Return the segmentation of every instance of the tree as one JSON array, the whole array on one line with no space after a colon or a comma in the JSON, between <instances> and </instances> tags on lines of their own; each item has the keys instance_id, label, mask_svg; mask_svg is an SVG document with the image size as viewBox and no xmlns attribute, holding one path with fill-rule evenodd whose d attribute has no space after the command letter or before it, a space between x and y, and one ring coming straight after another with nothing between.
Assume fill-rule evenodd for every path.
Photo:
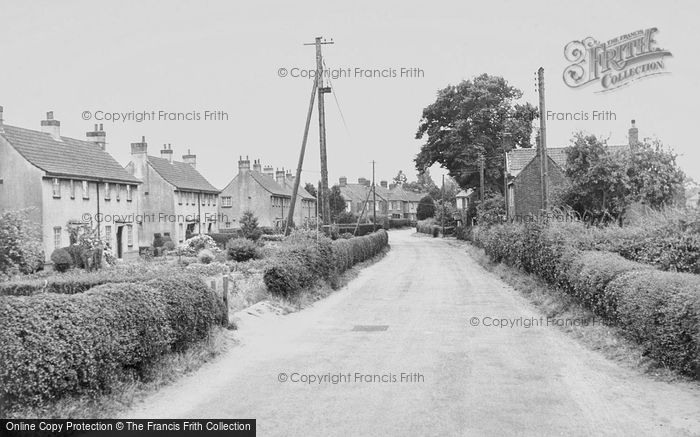
<instances>
[{"instance_id":1,"label":"tree","mask_svg":"<svg viewBox=\"0 0 700 437\"><path fill-rule=\"evenodd\" d=\"M685 174L676 164L676 155L670 150L666 149L660 141L656 140L650 143L638 143L631 149L628 173L630 183L632 200L641 202L653 208L660 208L671 204L684 193Z\"/></svg>"},{"instance_id":2,"label":"tree","mask_svg":"<svg viewBox=\"0 0 700 437\"><path fill-rule=\"evenodd\" d=\"M577 133L574 138L574 144L566 150L567 156L566 173L572 184L569 190L563 195L562 200L580 214L598 220L608 221L621 218L630 200L630 179L627 172L629 156L623 152L611 152L604 143L600 141L593 135L585 135L581 133Z\"/></svg>"},{"instance_id":3,"label":"tree","mask_svg":"<svg viewBox=\"0 0 700 437\"><path fill-rule=\"evenodd\" d=\"M437 187L432 178L428 167L422 171L418 172L415 182L410 182L403 184L403 189L411 191L421 193L429 193Z\"/></svg>"},{"instance_id":4,"label":"tree","mask_svg":"<svg viewBox=\"0 0 700 437\"><path fill-rule=\"evenodd\" d=\"M532 120L537 118L537 109L528 103L514 105L514 101L522 97L522 92L516 88L511 86L501 77L491 76L484 74L471 80L463 81L457 85L450 85L439 91L436 101L424 109L415 139L427 139L415 159L416 169L423 171L435 163L440 163L462 188L475 188L479 186L478 159L481 153L486 157L485 170L485 182L487 187L503 190L503 161L504 133L510 133L509 140L505 146L507 151L517 147L531 147Z\"/></svg>"},{"instance_id":5,"label":"tree","mask_svg":"<svg viewBox=\"0 0 700 437\"><path fill-rule=\"evenodd\" d=\"M313 197L317 198L317 190L315 185L307 182L304 187L308 193L312 195Z\"/></svg>"},{"instance_id":6,"label":"tree","mask_svg":"<svg viewBox=\"0 0 700 437\"><path fill-rule=\"evenodd\" d=\"M240 219L241 232L243 237L249 239L253 241L257 241L262 235L262 231L258 227L258 220L254 214L251 210L245 210L243 214Z\"/></svg>"},{"instance_id":7,"label":"tree","mask_svg":"<svg viewBox=\"0 0 700 437\"><path fill-rule=\"evenodd\" d=\"M435 216L435 203L433 199L430 195L425 195L419 202L417 208L416 215L418 220L424 220L431 217Z\"/></svg>"},{"instance_id":8,"label":"tree","mask_svg":"<svg viewBox=\"0 0 700 437\"><path fill-rule=\"evenodd\" d=\"M398 174L393 178L393 182L397 184L398 185L402 185L406 183L407 181L407 177L403 172L402 170L399 170Z\"/></svg>"},{"instance_id":9,"label":"tree","mask_svg":"<svg viewBox=\"0 0 700 437\"><path fill-rule=\"evenodd\" d=\"M340 213L344 212L346 209L346 204L345 200L342 196L339 185L334 185L330 190L329 200L331 216L332 221L335 221Z\"/></svg>"},{"instance_id":10,"label":"tree","mask_svg":"<svg viewBox=\"0 0 700 437\"><path fill-rule=\"evenodd\" d=\"M36 222L31 220L28 209L19 211L8 211L0 214L0 280L5 276L12 276L18 273L31 273L42 267L44 256L41 244L41 231Z\"/></svg>"}]
</instances>

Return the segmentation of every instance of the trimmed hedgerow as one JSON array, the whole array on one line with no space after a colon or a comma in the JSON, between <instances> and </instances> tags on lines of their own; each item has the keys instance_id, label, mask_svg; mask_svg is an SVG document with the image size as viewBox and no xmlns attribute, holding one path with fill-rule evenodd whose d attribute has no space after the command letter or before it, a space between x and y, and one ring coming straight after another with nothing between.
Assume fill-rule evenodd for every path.
<instances>
[{"instance_id":1,"label":"trimmed hedgerow","mask_svg":"<svg viewBox=\"0 0 700 437\"><path fill-rule=\"evenodd\" d=\"M139 376L157 357L171 350L181 350L194 341L205 337L211 325L223 323L224 309L217 296L196 278L185 276L177 276L141 284L127 283L101 285L83 293L70 295L50 293L31 296L0 297L0 345L0 398L9 405L19 403L30 405L72 394L96 394L108 391L115 381L127 373Z\"/></svg>"},{"instance_id":2,"label":"trimmed hedgerow","mask_svg":"<svg viewBox=\"0 0 700 437\"><path fill-rule=\"evenodd\" d=\"M338 275L352 266L377 254L388 244L388 235L384 229L368 235L349 239L342 239L333 241L322 235L318 235L314 232L302 231L296 231L281 244L277 252L264 271L263 278L268 289L271 293L285 297L293 296L302 290L310 287L320 280L328 281L335 286Z\"/></svg>"},{"instance_id":3,"label":"trimmed hedgerow","mask_svg":"<svg viewBox=\"0 0 700 437\"><path fill-rule=\"evenodd\" d=\"M642 345L647 354L663 364L687 374L695 376L700 368L700 277L692 274L664 272L652 270L625 273L612 280L606 288L606 292L614 296L617 301L617 316L621 327L628 336Z\"/></svg>"},{"instance_id":4,"label":"trimmed hedgerow","mask_svg":"<svg viewBox=\"0 0 700 437\"><path fill-rule=\"evenodd\" d=\"M653 269L649 266L630 261L617 254L597 251L583 251L573 259L566 273L569 289L573 294L596 313L614 322L617 315L617 299L615 293L610 293L607 287L612 280L625 273Z\"/></svg>"}]
</instances>

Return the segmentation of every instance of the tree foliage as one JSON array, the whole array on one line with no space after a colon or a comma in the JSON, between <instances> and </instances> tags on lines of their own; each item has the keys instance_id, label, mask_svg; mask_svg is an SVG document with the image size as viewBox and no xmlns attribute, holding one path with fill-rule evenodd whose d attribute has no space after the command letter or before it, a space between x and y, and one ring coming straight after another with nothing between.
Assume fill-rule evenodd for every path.
<instances>
[{"instance_id":1,"label":"tree foliage","mask_svg":"<svg viewBox=\"0 0 700 437\"><path fill-rule=\"evenodd\" d=\"M306 184L305 182L305 187L306 191L314 197L317 198L317 190L315 185L311 183L307 182Z\"/></svg>"},{"instance_id":2,"label":"tree foliage","mask_svg":"<svg viewBox=\"0 0 700 437\"><path fill-rule=\"evenodd\" d=\"M331 219L335 222L340 214L345 211L346 207L346 203L344 198L342 196L339 185L333 185L330 190L329 202L331 215Z\"/></svg>"},{"instance_id":3,"label":"tree foliage","mask_svg":"<svg viewBox=\"0 0 700 437\"><path fill-rule=\"evenodd\" d=\"M424 220L431 217L435 216L435 203L433 199L430 195L425 195L419 202L416 213L417 220Z\"/></svg>"},{"instance_id":4,"label":"tree foliage","mask_svg":"<svg viewBox=\"0 0 700 437\"><path fill-rule=\"evenodd\" d=\"M393 182L398 185L402 185L406 183L408 180L407 176L403 172L402 170L399 170L398 174L393 178Z\"/></svg>"},{"instance_id":5,"label":"tree foliage","mask_svg":"<svg viewBox=\"0 0 700 437\"><path fill-rule=\"evenodd\" d=\"M660 141L655 140L650 143L639 143L631 150L628 174L630 180L632 200L641 202L653 208L657 209L671 204L684 193L685 174L676 164L676 154L664 147Z\"/></svg>"},{"instance_id":6,"label":"tree foliage","mask_svg":"<svg viewBox=\"0 0 700 437\"><path fill-rule=\"evenodd\" d=\"M19 273L30 273L40 268L43 262L44 255L41 244L40 227L34 222L30 220L28 211L8 211L0 214L0 279L3 275L10 276Z\"/></svg>"},{"instance_id":7,"label":"tree foliage","mask_svg":"<svg viewBox=\"0 0 700 437\"><path fill-rule=\"evenodd\" d=\"M243 237L253 241L257 241L262 235L262 231L258 228L258 219L251 210L246 210L243 214L240 219L240 223L241 231Z\"/></svg>"},{"instance_id":8,"label":"tree foliage","mask_svg":"<svg viewBox=\"0 0 700 437\"><path fill-rule=\"evenodd\" d=\"M416 169L423 171L435 163L441 164L457 182L463 188L474 188L479 186L478 161L480 153L487 157L485 167L485 186L501 190L503 177L503 146L507 151L517 147L531 147L532 122L537 116L537 109L528 103L518 104L513 103L522 97L522 92L516 88L509 85L504 78L484 74L471 80L463 81L457 85L450 85L439 91L436 101L424 109L415 139L427 139L415 159ZM507 138L504 133L510 134Z\"/></svg>"}]
</instances>

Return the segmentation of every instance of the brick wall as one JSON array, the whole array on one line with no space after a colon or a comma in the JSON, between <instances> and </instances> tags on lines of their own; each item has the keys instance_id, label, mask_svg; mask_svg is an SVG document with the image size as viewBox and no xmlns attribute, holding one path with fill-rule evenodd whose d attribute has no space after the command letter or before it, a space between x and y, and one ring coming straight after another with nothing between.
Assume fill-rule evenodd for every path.
<instances>
[{"instance_id":1,"label":"brick wall","mask_svg":"<svg viewBox=\"0 0 700 437\"><path fill-rule=\"evenodd\" d=\"M517 176L514 181L514 212L515 216L524 216L530 214L538 214L542 208L541 195L540 166L540 159L537 155ZM562 169L550 158L548 158L548 179L549 197L551 201L555 192L564 189L570 185L570 184Z\"/></svg>"}]
</instances>

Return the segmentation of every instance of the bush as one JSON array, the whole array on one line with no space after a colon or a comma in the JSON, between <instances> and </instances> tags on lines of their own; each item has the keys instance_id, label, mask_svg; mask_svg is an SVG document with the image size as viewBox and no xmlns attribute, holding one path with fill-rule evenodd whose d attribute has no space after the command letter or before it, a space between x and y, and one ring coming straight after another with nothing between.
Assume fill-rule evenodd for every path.
<instances>
[{"instance_id":1,"label":"bush","mask_svg":"<svg viewBox=\"0 0 700 437\"><path fill-rule=\"evenodd\" d=\"M416 214L418 221L425 220L434 216L435 214L435 203L432 197L427 195L421 198L417 207Z\"/></svg>"},{"instance_id":2,"label":"bush","mask_svg":"<svg viewBox=\"0 0 700 437\"><path fill-rule=\"evenodd\" d=\"M611 321L616 321L617 313L617 303L616 296L608 292L607 287L610 282L622 274L635 271L648 270L652 267L627 260L616 254L597 251L583 251L573 260L567 273L569 289L579 300L596 313Z\"/></svg>"},{"instance_id":3,"label":"bush","mask_svg":"<svg viewBox=\"0 0 700 437\"><path fill-rule=\"evenodd\" d=\"M0 332L0 363L0 397L8 404L22 403L30 405L72 394L96 394L107 391L122 374L129 373L139 376L157 357L172 349L179 350L198 339L204 338L212 325L224 322L224 308L217 296L196 278L183 276L174 276L141 284L128 283L102 285L84 293L71 295L45 294L30 296L0 298L0 318L3 328Z\"/></svg>"},{"instance_id":4,"label":"bush","mask_svg":"<svg viewBox=\"0 0 700 437\"><path fill-rule=\"evenodd\" d=\"M252 259L257 259L261 258L261 254L257 244L249 239L243 238L237 238L235 239L230 239L226 244L227 256L229 260L233 260L239 262L243 262Z\"/></svg>"},{"instance_id":5,"label":"bush","mask_svg":"<svg viewBox=\"0 0 700 437\"><path fill-rule=\"evenodd\" d=\"M0 274L11 276L20 273L31 273L41 268L44 258L41 242L41 236L39 226L29 218L28 211L9 211L0 214Z\"/></svg>"},{"instance_id":6,"label":"bush","mask_svg":"<svg viewBox=\"0 0 700 437\"><path fill-rule=\"evenodd\" d=\"M215 242L211 236L204 234L200 234L184 241L178 248L179 254L185 256L195 256L204 249L207 249L215 253L219 250Z\"/></svg>"},{"instance_id":7,"label":"bush","mask_svg":"<svg viewBox=\"0 0 700 437\"><path fill-rule=\"evenodd\" d=\"M271 293L284 297L290 297L311 286L320 280L328 281L335 286L338 275L356 263L363 261L379 253L388 242L388 235L384 229L367 236L332 241L323 235L318 235L313 231L294 231L283 243L264 271L263 278L268 289Z\"/></svg>"},{"instance_id":8,"label":"bush","mask_svg":"<svg viewBox=\"0 0 700 437\"><path fill-rule=\"evenodd\" d=\"M606 292L615 296L619 323L626 335L641 344L648 355L665 365L692 376L700 367L700 276L684 273L673 273L650 270L625 273L611 281L607 288Z\"/></svg>"},{"instance_id":9,"label":"bush","mask_svg":"<svg viewBox=\"0 0 700 437\"><path fill-rule=\"evenodd\" d=\"M223 274L227 274L230 272L230 268L224 263L215 261L209 264L195 263L190 264L185 268L185 272L201 276L215 276Z\"/></svg>"},{"instance_id":10,"label":"bush","mask_svg":"<svg viewBox=\"0 0 700 437\"><path fill-rule=\"evenodd\" d=\"M51 255L51 260L53 263L55 270L59 272L64 272L71 268L74 264L72 255L67 248L58 248L53 251Z\"/></svg>"},{"instance_id":11,"label":"bush","mask_svg":"<svg viewBox=\"0 0 700 437\"><path fill-rule=\"evenodd\" d=\"M167 251L171 251L175 250L177 246L176 245L173 241L166 241L163 246L163 249Z\"/></svg>"},{"instance_id":12,"label":"bush","mask_svg":"<svg viewBox=\"0 0 700 437\"><path fill-rule=\"evenodd\" d=\"M198 253L197 257L198 261L199 262L203 264L208 264L214 261L215 256L213 252L211 250L207 249L203 249Z\"/></svg>"},{"instance_id":13,"label":"bush","mask_svg":"<svg viewBox=\"0 0 700 437\"><path fill-rule=\"evenodd\" d=\"M434 237L440 236L439 235L441 227L437 224L435 218L429 218L425 220L419 220L416 225L417 232L426 234L431 235Z\"/></svg>"},{"instance_id":14,"label":"bush","mask_svg":"<svg viewBox=\"0 0 700 437\"><path fill-rule=\"evenodd\" d=\"M252 211L248 210L245 211L240 219L241 232L243 237L249 239L253 241L257 241L261 236L263 232L262 230L258 228L258 220Z\"/></svg>"}]
</instances>

